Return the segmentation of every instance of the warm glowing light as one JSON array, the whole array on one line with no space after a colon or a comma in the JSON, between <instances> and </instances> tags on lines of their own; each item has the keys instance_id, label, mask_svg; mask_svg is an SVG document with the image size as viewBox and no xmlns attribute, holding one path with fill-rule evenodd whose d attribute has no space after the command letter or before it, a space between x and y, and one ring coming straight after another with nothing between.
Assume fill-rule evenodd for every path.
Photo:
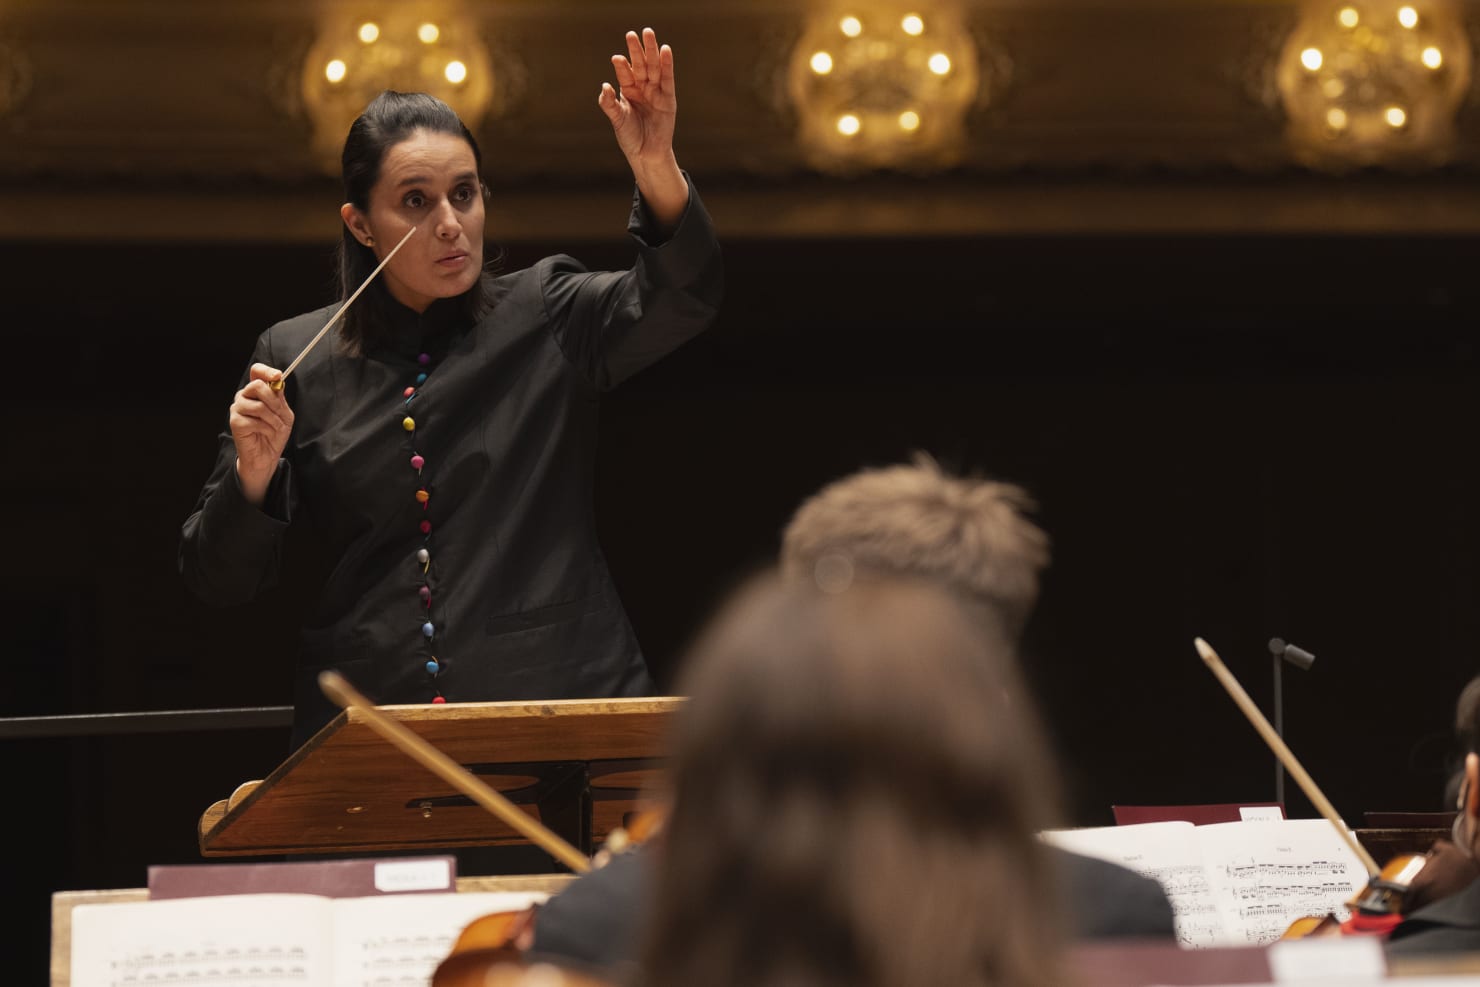
<instances>
[{"instance_id":1,"label":"warm glowing light","mask_svg":"<svg viewBox=\"0 0 1480 987\"><path fill-rule=\"evenodd\" d=\"M1418 22L1418 13L1412 6L1403 6L1398 12L1398 21L1404 28L1411 29L1415 28Z\"/></svg>"},{"instance_id":2,"label":"warm glowing light","mask_svg":"<svg viewBox=\"0 0 1480 987\"><path fill-rule=\"evenodd\" d=\"M337 84L345 78L347 70L346 62L338 59L335 59L328 62L325 68L325 77L331 83Z\"/></svg>"},{"instance_id":3,"label":"warm glowing light","mask_svg":"<svg viewBox=\"0 0 1480 987\"><path fill-rule=\"evenodd\" d=\"M378 25L372 22L366 22L361 25L358 30L358 36L361 42L365 44L372 44L380 37L380 29Z\"/></svg>"},{"instance_id":4,"label":"warm glowing light","mask_svg":"<svg viewBox=\"0 0 1480 987\"><path fill-rule=\"evenodd\" d=\"M918 36L922 34L924 30L924 23L922 18L916 14L908 14L901 20L901 27L904 32L912 36Z\"/></svg>"},{"instance_id":5,"label":"warm glowing light","mask_svg":"<svg viewBox=\"0 0 1480 987\"><path fill-rule=\"evenodd\" d=\"M1443 57L1439 48L1431 46L1424 49L1421 55L1421 61L1428 68L1432 70L1437 70L1443 65Z\"/></svg>"},{"instance_id":6,"label":"warm glowing light","mask_svg":"<svg viewBox=\"0 0 1480 987\"><path fill-rule=\"evenodd\" d=\"M1321 51L1313 47L1304 49L1301 53L1301 61L1304 67L1309 71L1314 72L1320 69L1323 63L1323 56Z\"/></svg>"},{"instance_id":7,"label":"warm glowing light","mask_svg":"<svg viewBox=\"0 0 1480 987\"><path fill-rule=\"evenodd\" d=\"M1339 23L1346 28L1355 28L1359 22L1360 18L1358 11L1352 7L1344 7L1338 13L1337 18Z\"/></svg>"},{"instance_id":8,"label":"warm glowing light","mask_svg":"<svg viewBox=\"0 0 1480 987\"><path fill-rule=\"evenodd\" d=\"M913 109L900 114L898 118L898 123L901 129L908 131L913 131L918 129L921 121L919 115Z\"/></svg>"},{"instance_id":9,"label":"warm glowing light","mask_svg":"<svg viewBox=\"0 0 1480 987\"><path fill-rule=\"evenodd\" d=\"M1391 127L1395 129L1401 128L1406 124L1407 116L1406 112L1400 107L1396 106L1390 106L1384 112L1384 120Z\"/></svg>"},{"instance_id":10,"label":"warm glowing light","mask_svg":"<svg viewBox=\"0 0 1480 987\"><path fill-rule=\"evenodd\" d=\"M440 31L437 25L433 23L428 22L422 24L418 27L417 34L419 40L425 44L434 44L440 38Z\"/></svg>"},{"instance_id":11,"label":"warm glowing light","mask_svg":"<svg viewBox=\"0 0 1480 987\"><path fill-rule=\"evenodd\" d=\"M930 56L928 63L930 71L937 75L943 76L949 73L951 69L951 62L949 58L945 53L938 52Z\"/></svg>"},{"instance_id":12,"label":"warm glowing light","mask_svg":"<svg viewBox=\"0 0 1480 987\"><path fill-rule=\"evenodd\" d=\"M466 80L468 73L466 66L462 61L454 60L447 63L444 72L446 79L453 84L460 84Z\"/></svg>"},{"instance_id":13,"label":"warm glowing light","mask_svg":"<svg viewBox=\"0 0 1480 987\"><path fill-rule=\"evenodd\" d=\"M850 137L858 134L861 128L861 123L858 117L852 114L846 114L838 118L836 126L839 133Z\"/></svg>"},{"instance_id":14,"label":"warm glowing light","mask_svg":"<svg viewBox=\"0 0 1480 987\"><path fill-rule=\"evenodd\" d=\"M825 75L831 72L834 66L834 62L832 57L828 52L822 51L818 51L811 56L810 65L813 72L819 75Z\"/></svg>"},{"instance_id":15,"label":"warm glowing light","mask_svg":"<svg viewBox=\"0 0 1480 987\"><path fill-rule=\"evenodd\" d=\"M1330 108L1326 114L1326 121L1329 127L1334 130L1342 130L1347 126L1348 120L1347 112L1339 108Z\"/></svg>"},{"instance_id":16,"label":"warm glowing light","mask_svg":"<svg viewBox=\"0 0 1480 987\"><path fill-rule=\"evenodd\" d=\"M846 16L840 22L840 28L843 34L854 39L862 33L862 26L861 22L857 17L851 16Z\"/></svg>"}]
</instances>

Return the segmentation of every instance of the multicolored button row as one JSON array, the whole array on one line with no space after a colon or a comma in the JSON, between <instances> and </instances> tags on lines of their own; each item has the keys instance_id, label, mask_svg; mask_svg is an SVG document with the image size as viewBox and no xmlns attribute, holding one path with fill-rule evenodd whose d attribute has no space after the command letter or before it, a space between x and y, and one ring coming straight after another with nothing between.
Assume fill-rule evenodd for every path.
<instances>
[{"instance_id":1,"label":"multicolored button row","mask_svg":"<svg viewBox=\"0 0 1480 987\"><path fill-rule=\"evenodd\" d=\"M414 556L420 569L422 585L418 587L418 595L426 614L421 627L421 633L429 649L434 645L436 628L432 618L432 590L430 584L431 555L429 546L432 527L430 519L424 518L418 523L418 529L423 537L423 543ZM416 420L407 412L401 423L404 430L412 436L413 447L409 463L419 481L413 497L424 511L428 511L431 495L423 476L427 460L415 450ZM427 381L427 374L424 370L416 375L414 384L406 387L402 392L403 406L408 409L419 393L418 388ZM442 668L441 663L433 653L426 659L424 667L428 676L435 680ZM430 367L432 360L429 354L421 353L416 359L421 367ZM445 703L445 697L438 692L433 699L433 703Z\"/></svg>"}]
</instances>

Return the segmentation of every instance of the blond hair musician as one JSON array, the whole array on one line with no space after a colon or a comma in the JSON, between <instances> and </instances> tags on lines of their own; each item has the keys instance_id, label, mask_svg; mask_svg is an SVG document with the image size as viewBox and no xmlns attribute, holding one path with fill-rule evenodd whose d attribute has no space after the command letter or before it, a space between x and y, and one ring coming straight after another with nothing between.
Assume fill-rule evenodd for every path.
<instances>
[{"instance_id":1,"label":"blond hair musician","mask_svg":"<svg viewBox=\"0 0 1480 987\"><path fill-rule=\"evenodd\" d=\"M800 506L784 533L781 557L784 570L794 579L812 579L824 586L865 573L917 577L942 587L977 614L987 629L1002 628L1016 645L1037 601L1041 574L1050 561L1049 537L1030 517L1036 506L1027 491L1017 485L982 477L951 474L928 455L918 454L912 462L861 471L829 484ZM1136 937L1169 939L1176 934L1171 904L1159 882L1100 859L1055 849L1052 858L1069 912L1068 927L1080 939Z\"/></svg>"},{"instance_id":2,"label":"blond hair musician","mask_svg":"<svg viewBox=\"0 0 1480 987\"><path fill-rule=\"evenodd\" d=\"M862 987L1063 987L1062 933L1049 853L1035 835L1056 817L1053 767L1006 639L986 633L981 620L936 586L909 580L862 577L826 592L804 582L766 579L746 589L718 616L685 663L673 758L673 803L656 854L655 892L641 980L646 987L769 987L843 984Z\"/></svg>"},{"instance_id":3,"label":"blond hair musician","mask_svg":"<svg viewBox=\"0 0 1480 987\"><path fill-rule=\"evenodd\" d=\"M260 336L217 448L215 467L182 531L179 566L188 585L208 603L244 603L275 582L283 567L321 561L322 589L299 639L293 744L300 745L337 712L316 686L318 672L333 667L377 703L398 703L649 695L653 683L597 541L592 496L599 396L709 326L722 294L722 263L710 219L677 162L672 144L677 107L672 51L649 30L626 35L627 54L612 56L620 93L607 83L597 97L634 176L637 191L629 224L637 257L630 270L593 273L565 254L499 277L485 270L485 186L479 146L452 108L425 93L383 93L354 122L343 149L341 301L366 286L328 340L311 348L338 305L280 322ZM285 559L284 535L291 524L319 551Z\"/></svg>"}]
</instances>

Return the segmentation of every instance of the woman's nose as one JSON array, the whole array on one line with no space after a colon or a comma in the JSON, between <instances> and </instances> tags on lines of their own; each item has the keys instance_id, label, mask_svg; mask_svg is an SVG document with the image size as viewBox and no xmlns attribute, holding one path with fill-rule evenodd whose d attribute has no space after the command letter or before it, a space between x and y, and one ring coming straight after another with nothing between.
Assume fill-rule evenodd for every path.
<instances>
[{"instance_id":1,"label":"woman's nose","mask_svg":"<svg viewBox=\"0 0 1480 987\"><path fill-rule=\"evenodd\" d=\"M435 230L438 236L445 239L454 239L461 233L461 223L456 211L450 201L444 200L437 211Z\"/></svg>"}]
</instances>

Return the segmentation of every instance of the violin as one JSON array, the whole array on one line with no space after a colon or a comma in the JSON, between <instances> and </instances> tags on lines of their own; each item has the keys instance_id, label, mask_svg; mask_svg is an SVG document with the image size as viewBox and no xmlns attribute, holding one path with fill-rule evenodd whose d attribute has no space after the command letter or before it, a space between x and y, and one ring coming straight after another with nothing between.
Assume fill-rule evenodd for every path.
<instances>
[{"instance_id":1,"label":"violin","mask_svg":"<svg viewBox=\"0 0 1480 987\"><path fill-rule=\"evenodd\" d=\"M660 807L647 808L610 833L602 849L589 859L558 835L522 811L451 758L396 721L384 715L335 671L324 671L319 678L320 690L343 708L358 707L373 730L580 875L607 864L614 855L642 844L660 832L667 812ZM533 983L543 987L565 984L571 987L610 987L596 978L543 963L527 964L524 956L532 941L539 904L523 909L497 912L478 917L464 927L447 957L439 964L432 977L431 987L489 987L524 983L527 970Z\"/></svg>"},{"instance_id":2,"label":"violin","mask_svg":"<svg viewBox=\"0 0 1480 987\"><path fill-rule=\"evenodd\" d=\"M1345 903L1352 916L1344 923L1331 914L1299 918L1288 927L1280 939L1294 939L1332 935L1372 934L1385 935L1400 922L1406 910L1414 883L1430 860L1429 854L1401 854L1379 867L1371 855L1357 840L1275 730L1224 665L1214 650L1201 637L1194 641L1198 653L1316 808L1332 825L1365 867L1369 876L1367 885Z\"/></svg>"}]
</instances>

